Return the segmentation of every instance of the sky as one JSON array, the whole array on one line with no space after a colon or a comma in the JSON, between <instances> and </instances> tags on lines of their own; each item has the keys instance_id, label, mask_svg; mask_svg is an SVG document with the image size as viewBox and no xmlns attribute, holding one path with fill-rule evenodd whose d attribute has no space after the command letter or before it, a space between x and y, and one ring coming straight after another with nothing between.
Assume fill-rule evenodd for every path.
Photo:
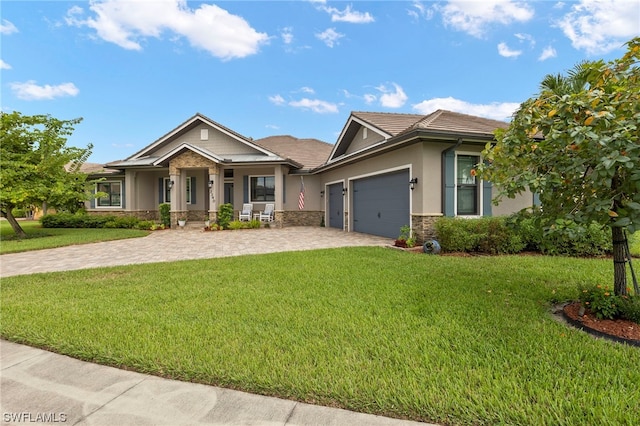
<instances>
[{"instance_id":1,"label":"sky","mask_svg":"<svg viewBox=\"0 0 640 426\"><path fill-rule=\"evenodd\" d=\"M230 1L134 0L57 1L1 0L0 5L0 65L1 107L3 112L17 111L25 115L48 114L59 119L84 118L67 141L69 145L83 147L94 144L90 162L105 163L129 157L199 112L242 135L256 139L278 134L335 143L352 111L426 114L442 109L507 121L522 102L535 95L545 74L565 73L583 60L611 60L624 55L624 43L640 34L640 0L520 1L495 0L469 1Z\"/></svg>"}]
</instances>

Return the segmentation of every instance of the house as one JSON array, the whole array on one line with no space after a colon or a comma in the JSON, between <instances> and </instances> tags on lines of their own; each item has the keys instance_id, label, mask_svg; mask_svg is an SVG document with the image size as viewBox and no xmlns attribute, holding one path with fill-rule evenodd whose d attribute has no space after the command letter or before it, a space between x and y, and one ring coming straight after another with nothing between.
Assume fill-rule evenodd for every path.
<instances>
[{"instance_id":1,"label":"house","mask_svg":"<svg viewBox=\"0 0 640 426\"><path fill-rule=\"evenodd\" d=\"M494 141L493 130L507 127L508 123L441 110L428 115L365 112L352 112L334 145L314 139L299 139L289 136L275 136L252 140L198 113L127 159L106 164L102 171L91 176L104 178L95 189L107 195L88 202L87 209L93 213L125 214L157 220L159 203L171 203L172 224L182 215L193 221L216 220L219 204L232 203L237 213L243 203L252 203L257 212L267 203L275 203L275 226L318 225L396 238L402 225L410 225L419 242L432 237L434 220L442 216L472 217L508 214L533 205L533 196L529 194L494 205L490 201L495 192L490 182L484 182L474 176L473 167L481 161L481 152L487 143ZM302 191L304 195L303 207L299 196Z\"/></svg>"}]
</instances>

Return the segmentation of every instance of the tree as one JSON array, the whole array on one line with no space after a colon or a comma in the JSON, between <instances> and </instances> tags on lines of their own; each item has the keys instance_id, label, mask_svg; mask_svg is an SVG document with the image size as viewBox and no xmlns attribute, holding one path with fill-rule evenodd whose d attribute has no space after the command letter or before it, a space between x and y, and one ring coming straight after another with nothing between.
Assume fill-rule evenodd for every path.
<instances>
[{"instance_id":1,"label":"tree","mask_svg":"<svg viewBox=\"0 0 640 426\"><path fill-rule=\"evenodd\" d=\"M483 153L487 162L478 166L478 175L495 183L500 190L495 203L505 196L512 197L526 190L539 194L543 224L549 229L561 229L571 221L581 224L596 222L611 229L614 252L614 290L617 295L626 295L626 231L633 232L640 229L640 143L639 139L640 107L640 38L634 38L626 44L628 50L622 57L610 62L597 61L580 63L568 76L548 76L544 78L539 95L525 101L515 113L509 128L496 132L496 144L487 146Z\"/></svg>"},{"instance_id":2,"label":"tree","mask_svg":"<svg viewBox=\"0 0 640 426\"><path fill-rule=\"evenodd\" d=\"M23 238L27 236L11 212L15 208L41 204L60 207L76 204L85 199L85 187L86 175L79 172L80 165L87 159L91 152L91 144L85 149L66 146L66 136L72 134L74 127L82 119L61 120L45 115L24 116L18 112L0 113L1 126L0 135L0 214L7 219L18 237Z\"/></svg>"}]
</instances>

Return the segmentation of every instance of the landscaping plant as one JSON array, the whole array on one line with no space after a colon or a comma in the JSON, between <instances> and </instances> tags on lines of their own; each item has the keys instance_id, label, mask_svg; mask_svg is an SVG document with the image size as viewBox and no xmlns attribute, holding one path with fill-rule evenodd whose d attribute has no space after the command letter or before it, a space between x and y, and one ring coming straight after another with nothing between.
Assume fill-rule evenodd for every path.
<instances>
[{"instance_id":1,"label":"landscaping plant","mask_svg":"<svg viewBox=\"0 0 640 426\"><path fill-rule=\"evenodd\" d=\"M577 223L587 226L594 222L609 229L613 246L613 290L616 295L627 294L625 230L632 233L640 228L640 106L640 36L627 42L627 52L620 58L607 63L601 60L580 63L565 76L548 75L543 81L538 95L523 102L514 115L508 128L495 131L497 143L488 145L482 154L486 162L477 166L478 175L492 182L499 191L496 203L504 196L511 197L529 190L538 195L542 208L543 224L547 230L564 231L568 224Z\"/></svg>"}]
</instances>

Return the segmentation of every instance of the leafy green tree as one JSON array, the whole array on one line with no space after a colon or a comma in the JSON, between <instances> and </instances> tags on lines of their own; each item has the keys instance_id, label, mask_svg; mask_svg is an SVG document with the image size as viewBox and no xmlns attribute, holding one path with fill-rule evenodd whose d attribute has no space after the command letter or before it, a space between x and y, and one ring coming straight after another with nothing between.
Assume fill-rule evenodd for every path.
<instances>
[{"instance_id":1,"label":"leafy green tree","mask_svg":"<svg viewBox=\"0 0 640 426\"><path fill-rule=\"evenodd\" d=\"M75 206L86 198L85 189L86 175L79 172L80 166L90 155L92 147L90 144L86 149L66 146L67 136L73 133L74 127L82 119L60 120L47 115L25 116L18 112L0 113L1 128L0 133L0 212L9 222L18 237L22 238L27 236L11 212L16 207L25 207L35 205L47 205L60 208Z\"/></svg>"},{"instance_id":2,"label":"leafy green tree","mask_svg":"<svg viewBox=\"0 0 640 426\"><path fill-rule=\"evenodd\" d=\"M607 63L602 61L582 62L566 76L548 76L544 78L539 95L525 101L516 112L508 129L496 132L497 144L487 147L483 153L488 162L478 166L478 174L496 184L500 189L496 202L505 196L512 197L526 190L539 194L543 221L546 227L560 230L572 221L583 224L596 222L611 229L614 251L614 290L617 295L627 294L625 259L626 230L633 232L640 229L640 143L639 138L640 108L640 37L627 42L627 51L622 57Z\"/></svg>"}]
</instances>

